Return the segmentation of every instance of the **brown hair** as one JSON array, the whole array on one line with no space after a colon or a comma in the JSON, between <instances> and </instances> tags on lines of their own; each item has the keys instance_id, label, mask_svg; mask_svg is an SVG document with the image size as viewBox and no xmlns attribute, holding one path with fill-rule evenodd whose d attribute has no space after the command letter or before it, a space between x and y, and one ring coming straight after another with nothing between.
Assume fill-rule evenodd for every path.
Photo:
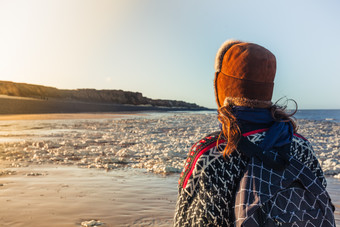
<instances>
[{"instance_id":1,"label":"brown hair","mask_svg":"<svg viewBox=\"0 0 340 227\"><path fill-rule=\"evenodd\" d=\"M218 119L222 125L222 130L218 140L220 140L222 135L226 138L227 144L223 152L223 157L229 156L233 151L237 149L238 142L239 142L242 135L236 118L232 112L233 103L229 103L223 106L218 109ZM271 112L272 117L275 121L290 122L293 127L294 133L297 132L298 127L293 116L297 111L298 105L294 100L290 99L286 99L284 104L279 105L278 102L282 100L282 98L268 108ZM295 105L295 109L291 114L286 111L289 101L292 101Z\"/></svg>"}]
</instances>

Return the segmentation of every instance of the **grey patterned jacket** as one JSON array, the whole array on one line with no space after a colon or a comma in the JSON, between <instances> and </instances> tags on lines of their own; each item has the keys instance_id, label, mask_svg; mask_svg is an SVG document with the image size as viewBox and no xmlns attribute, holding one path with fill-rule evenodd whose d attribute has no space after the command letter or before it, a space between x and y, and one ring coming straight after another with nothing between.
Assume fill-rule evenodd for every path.
<instances>
[{"instance_id":1,"label":"grey patterned jacket","mask_svg":"<svg viewBox=\"0 0 340 227\"><path fill-rule=\"evenodd\" d=\"M219 131L208 136L194 144L190 150L182 173L179 180L179 191L174 220L174 226L234 226L234 216L235 194L239 183L249 160L245 155L235 150L228 158L224 159L221 152L225 146L225 140L218 140ZM291 154L298 160L305 164L316 176L326 188L326 182L323 173L310 143L305 138L295 133L291 145ZM259 144L263 139L266 133L266 129L261 129L243 134L248 140L255 144Z\"/></svg>"}]
</instances>

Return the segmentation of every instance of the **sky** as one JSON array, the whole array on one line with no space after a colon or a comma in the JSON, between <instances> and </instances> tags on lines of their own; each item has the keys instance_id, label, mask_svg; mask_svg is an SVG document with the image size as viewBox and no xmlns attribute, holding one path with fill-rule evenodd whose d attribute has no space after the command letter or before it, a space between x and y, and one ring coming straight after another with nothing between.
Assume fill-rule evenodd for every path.
<instances>
[{"instance_id":1,"label":"sky","mask_svg":"<svg viewBox=\"0 0 340 227\"><path fill-rule=\"evenodd\" d=\"M29 83L55 87L62 89L91 88L100 89L121 89L127 91L141 92L146 97L157 99L168 99L181 100L211 108L216 108L213 86L215 55L221 44L228 39L235 39L260 44L273 52L277 60L277 70L273 98L274 102L282 97L291 98L297 102L300 109L340 109L340 0L288 0L284 1L262 0L247 0L239 1L219 0L102 0L98 1L80 0L0 0L0 80Z\"/></svg>"}]
</instances>

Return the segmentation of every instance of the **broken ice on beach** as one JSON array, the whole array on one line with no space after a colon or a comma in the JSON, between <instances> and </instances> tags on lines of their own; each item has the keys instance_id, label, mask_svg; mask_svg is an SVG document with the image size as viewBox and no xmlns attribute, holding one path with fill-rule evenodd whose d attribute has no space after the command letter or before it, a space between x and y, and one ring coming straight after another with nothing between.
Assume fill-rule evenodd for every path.
<instances>
[{"instance_id":1,"label":"broken ice on beach","mask_svg":"<svg viewBox=\"0 0 340 227\"><path fill-rule=\"evenodd\" d=\"M75 165L86 168L97 168L109 170L123 167L144 168L151 172L167 174L182 171L184 161L191 146L197 141L209 133L219 130L216 112L210 112L196 113L192 112L180 113L173 113L153 114L138 116L130 115L126 117L114 119L90 119L48 120L1 121L0 126L2 130L0 134L0 158L14 167L26 166L32 164L44 164ZM339 136L340 126L338 122L309 120L298 119L299 132L311 142L325 174L336 175L340 173L339 149Z\"/></svg>"}]
</instances>

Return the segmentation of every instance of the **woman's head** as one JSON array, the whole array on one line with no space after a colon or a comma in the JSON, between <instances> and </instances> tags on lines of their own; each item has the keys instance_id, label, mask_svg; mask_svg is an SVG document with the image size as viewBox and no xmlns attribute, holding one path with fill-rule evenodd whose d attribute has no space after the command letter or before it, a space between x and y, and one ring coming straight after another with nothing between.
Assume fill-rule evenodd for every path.
<instances>
[{"instance_id":1,"label":"woman's head","mask_svg":"<svg viewBox=\"0 0 340 227\"><path fill-rule=\"evenodd\" d=\"M236 105L242 106L257 107L261 108L270 106L273 91L274 79L276 71L276 60L274 55L268 50L257 44L231 40L224 43L220 48L217 54L215 62L215 78L214 82L216 101L219 108L230 103Z\"/></svg>"},{"instance_id":2,"label":"woman's head","mask_svg":"<svg viewBox=\"0 0 340 227\"><path fill-rule=\"evenodd\" d=\"M231 40L226 42L222 45L217 53L215 63L215 78L214 83L216 100L218 107L218 118L222 125L222 131L227 140L227 145L224 151L224 156L229 154L236 149L241 136L241 131L239 127L237 118L233 113L233 106L240 106L254 108L267 108L271 113L274 121L288 121L292 123L294 130L296 130L296 125L291 117L294 113L290 115L285 112L285 108L271 102L276 70L276 60L274 55L267 49L257 44Z\"/></svg>"}]
</instances>

